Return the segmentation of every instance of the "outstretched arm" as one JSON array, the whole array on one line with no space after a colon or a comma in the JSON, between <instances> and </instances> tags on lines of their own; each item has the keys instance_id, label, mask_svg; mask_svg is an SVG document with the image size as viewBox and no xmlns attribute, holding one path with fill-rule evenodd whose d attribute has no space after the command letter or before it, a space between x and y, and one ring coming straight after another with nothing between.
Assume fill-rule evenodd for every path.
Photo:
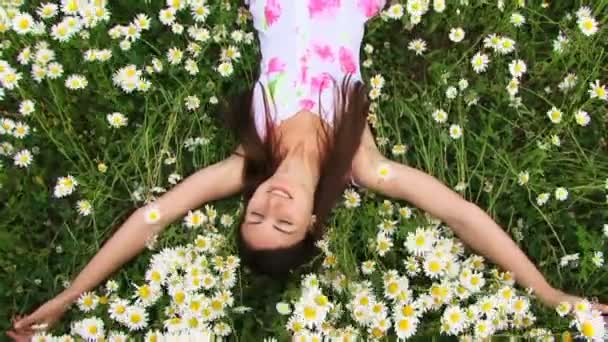
<instances>
[{"instance_id":1,"label":"outstretched arm","mask_svg":"<svg viewBox=\"0 0 608 342\"><path fill-rule=\"evenodd\" d=\"M200 170L189 176L169 191L147 206L136 209L114 234L102 247L72 282L71 286L55 297L45 303L32 313L23 318L18 315L14 325L15 330L6 333L16 341L28 341L33 333L32 324L46 324L51 327L81 294L94 288L128 261L140 253L144 248L148 239L162 231L167 225L186 214L188 210L198 208L201 204L237 193L242 189L242 175L244 163L243 151L240 147L235 151L241 155L233 154L224 160ZM149 206L156 206L159 210L161 215L159 220L153 224L146 223L144 214Z\"/></svg>"},{"instance_id":2,"label":"outstretched arm","mask_svg":"<svg viewBox=\"0 0 608 342\"><path fill-rule=\"evenodd\" d=\"M170 190L148 205L135 210L123 224L105 244L74 280L71 286L65 291L68 297L75 299L84 291L88 291L96 286L112 273L143 250L148 239L159 233L170 223L183 216L190 210L198 207L204 203L232 195L241 190L242 186L242 174L244 159L240 156L233 154L226 159L199 170L186 178ZM154 224L146 223L144 219L147 207L156 206L160 213L160 219Z\"/></svg>"},{"instance_id":3,"label":"outstretched arm","mask_svg":"<svg viewBox=\"0 0 608 342\"><path fill-rule=\"evenodd\" d=\"M503 229L487 214L475 204L468 201L434 177L412 167L389 160L381 155L376 146L370 131L367 127L363 137L362 142L353 162L353 174L356 182L364 187L391 197L408 201L417 207L440 219L453 230L455 234L469 246L504 269L512 272L516 281L522 286L531 288L546 303L550 305L556 305L563 299L561 291L555 289L549 285L543 276L525 254ZM380 165L385 165L390 171L389 176L383 179L375 172Z\"/></svg>"}]
</instances>

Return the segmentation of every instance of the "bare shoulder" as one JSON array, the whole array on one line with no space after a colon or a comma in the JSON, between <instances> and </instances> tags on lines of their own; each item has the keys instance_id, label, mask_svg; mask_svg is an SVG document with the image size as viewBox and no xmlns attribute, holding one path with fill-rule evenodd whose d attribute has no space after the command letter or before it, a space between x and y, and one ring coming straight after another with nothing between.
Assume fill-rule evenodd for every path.
<instances>
[{"instance_id":1,"label":"bare shoulder","mask_svg":"<svg viewBox=\"0 0 608 342\"><path fill-rule=\"evenodd\" d=\"M356 183L364 187L374 181L375 171L378 165L387 160L378 149L371 131L368 124L364 129L360 145L353 159L352 169L353 177Z\"/></svg>"}]
</instances>

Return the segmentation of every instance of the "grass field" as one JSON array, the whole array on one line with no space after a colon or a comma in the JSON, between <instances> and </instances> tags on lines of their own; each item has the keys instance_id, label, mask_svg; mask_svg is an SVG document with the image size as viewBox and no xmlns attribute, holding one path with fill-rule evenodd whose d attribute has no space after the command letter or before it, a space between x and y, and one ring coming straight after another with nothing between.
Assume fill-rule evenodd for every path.
<instances>
[{"instance_id":1,"label":"grass field","mask_svg":"<svg viewBox=\"0 0 608 342\"><path fill-rule=\"evenodd\" d=\"M252 86L260 55L251 20L237 1L92 1L63 1L56 9L38 1L1 1L0 19L0 330L8 330L13 313L28 313L63 290L126 218L134 211L197 170L226 157L237 143L223 128L219 110L222 99ZM608 278L602 253L608 250L608 185L607 36L608 1L497 1L451 0L442 10L441 1L397 0L389 11L368 22L361 54L362 71L373 99L370 121L383 154L433 175L483 209L516 240L554 286L579 295L608 302ZM206 224L190 229L185 219L171 224L147 250L112 276L118 289L110 293L104 283L91 296L92 302L74 306L50 333L69 334L72 322L85 322L71 332L82 339L86 325L95 324L99 333L122 332L141 341L148 331L177 331L198 325L235 341L285 340L301 325L329 334L355 332L364 339L395 340L396 336L451 336L467 334L477 339L487 334L523 337L541 333L602 336L603 328L589 316L560 316L511 283L506 275L455 243L449 229L426 217L424 212L405 202L389 200L361 189L349 189L330 221L323 254L284 284L257 277L239 267L217 267L235 260L225 257L236 254L234 239L240 197L203 204L195 214L208 219ZM129 308L146 310L144 325L110 318L108 308L118 297L130 300ZM195 277L193 262L217 284L205 290L183 290L187 299L181 303L176 292ZM155 266L175 266L156 283L148 278L152 257L164 249L168 256ZM422 237L432 248L415 257L404 242ZM135 288L164 283L158 298ZM215 313L208 319L191 307L193 300ZM279 314L278 302L292 310L290 314ZM403 313L408 303L420 318ZM471 282L471 276L483 279L483 287ZM219 248L203 249L201 239ZM220 300L220 309L213 308L213 299ZM373 313L356 313L365 306Z\"/></svg>"}]
</instances>

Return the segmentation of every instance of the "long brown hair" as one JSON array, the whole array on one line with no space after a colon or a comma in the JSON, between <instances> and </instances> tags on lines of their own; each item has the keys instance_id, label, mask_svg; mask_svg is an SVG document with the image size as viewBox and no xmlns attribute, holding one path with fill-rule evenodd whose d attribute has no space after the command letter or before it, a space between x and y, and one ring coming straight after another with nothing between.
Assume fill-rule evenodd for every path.
<instances>
[{"instance_id":1,"label":"long brown hair","mask_svg":"<svg viewBox=\"0 0 608 342\"><path fill-rule=\"evenodd\" d=\"M332 209L344 191L349 181L348 177L354 155L361 141L361 137L365 126L370 103L366 86L360 81L351 82L351 78L348 74L339 85L334 80L334 118L332 128L324 128L325 139L320 140L325 142L321 147L320 179L314 194L313 213L317 219L303 240L289 247L273 249L254 249L243 240L241 227L244 218L245 210L239 220L239 232L236 236L242 262L257 272L277 277L286 276L290 270L309 261L317 253L315 242L323 236L325 224ZM274 174L282 159L275 136L274 127L270 114L266 92L262 86L263 91L266 122L266 136L261 138L256 129L254 111L252 104L255 87L232 100L226 113L226 123L236 136L243 147L245 160L243 176L244 184L243 194L245 207L259 185Z\"/></svg>"}]
</instances>

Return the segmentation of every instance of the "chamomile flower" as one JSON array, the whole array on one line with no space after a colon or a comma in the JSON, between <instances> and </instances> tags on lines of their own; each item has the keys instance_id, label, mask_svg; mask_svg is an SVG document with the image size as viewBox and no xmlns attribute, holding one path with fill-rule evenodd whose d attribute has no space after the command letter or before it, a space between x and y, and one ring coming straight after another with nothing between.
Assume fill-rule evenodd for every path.
<instances>
[{"instance_id":1,"label":"chamomile flower","mask_svg":"<svg viewBox=\"0 0 608 342\"><path fill-rule=\"evenodd\" d=\"M199 210L192 211L190 210L187 215L184 219L184 224L189 228L196 228L207 222L207 217Z\"/></svg>"},{"instance_id":2,"label":"chamomile flower","mask_svg":"<svg viewBox=\"0 0 608 342\"><path fill-rule=\"evenodd\" d=\"M391 168L388 163L382 163L379 164L376 170L376 173L379 179L383 180L387 180L391 178L392 176L392 172Z\"/></svg>"},{"instance_id":3,"label":"chamomile flower","mask_svg":"<svg viewBox=\"0 0 608 342\"><path fill-rule=\"evenodd\" d=\"M597 98L604 101L608 100L608 92L605 85L600 85L599 80L595 80L594 84L590 82L590 88L588 92L589 92L591 100L592 99Z\"/></svg>"},{"instance_id":4,"label":"chamomile flower","mask_svg":"<svg viewBox=\"0 0 608 342\"><path fill-rule=\"evenodd\" d=\"M518 60L513 60L509 65L509 70L512 76L518 78L522 76L527 71L527 67L524 61L520 59L516 59Z\"/></svg>"},{"instance_id":5,"label":"chamomile flower","mask_svg":"<svg viewBox=\"0 0 608 342\"><path fill-rule=\"evenodd\" d=\"M466 327L466 316L464 311L459 306L454 305L447 307L443 314L441 320L443 326L442 330L444 330L448 333L453 335L457 335L461 333Z\"/></svg>"},{"instance_id":6,"label":"chamomile flower","mask_svg":"<svg viewBox=\"0 0 608 342\"><path fill-rule=\"evenodd\" d=\"M542 193L537 196L536 201L539 206L543 206L550 198L550 193Z\"/></svg>"},{"instance_id":7,"label":"chamomile flower","mask_svg":"<svg viewBox=\"0 0 608 342\"><path fill-rule=\"evenodd\" d=\"M193 111L199 108L200 106L200 99L196 96L187 96L185 100L185 104L187 109L191 111Z\"/></svg>"},{"instance_id":8,"label":"chamomile flower","mask_svg":"<svg viewBox=\"0 0 608 342\"><path fill-rule=\"evenodd\" d=\"M451 138L454 139L459 139L462 135L462 129L460 125L456 124L452 124L449 128L449 133Z\"/></svg>"},{"instance_id":9,"label":"chamomile flower","mask_svg":"<svg viewBox=\"0 0 608 342\"><path fill-rule=\"evenodd\" d=\"M123 322L129 329L133 331L136 330L140 330L146 327L148 318L147 313L144 308L137 306L129 306L126 311L126 316Z\"/></svg>"},{"instance_id":10,"label":"chamomile flower","mask_svg":"<svg viewBox=\"0 0 608 342\"><path fill-rule=\"evenodd\" d=\"M385 83L385 81L384 77L380 74L377 74L370 78L370 85L374 88L382 89Z\"/></svg>"},{"instance_id":11,"label":"chamomile flower","mask_svg":"<svg viewBox=\"0 0 608 342\"><path fill-rule=\"evenodd\" d=\"M114 128L119 128L127 126L128 122L128 118L123 114L118 112L113 112L115 113L108 114L107 113L106 118L110 126Z\"/></svg>"},{"instance_id":12,"label":"chamomile flower","mask_svg":"<svg viewBox=\"0 0 608 342\"><path fill-rule=\"evenodd\" d=\"M35 24L34 20L30 14L26 13L19 13L13 17L12 22L12 27L15 32L22 35L29 33L32 31Z\"/></svg>"},{"instance_id":13,"label":"chamomile flower","mask_svg":"<svg viewBox=\"0 0 608 342\"><path fill-rule=\"evenodd\" d=\"M523 171L519 171L521 172L518 174L518 184L520 185L524 185L528 183L530 178L529 171L527 170Z\"/></svg>"},{"instance_id":14,"label":"chamomile flower","mask_svg":"<svg viewBox=\"0 0 608 342\"><path fill-rule=\"evenodd\" d=\"M506 37L502 37L496 49L497 52L504 55L513 52L515 49L515 45L516 45L515 41L511 39Z\"/></svg>"},{"instance_id":15,"label":"chamomile flower","mask_svg":"<svg viewBox=\"0 0 608 342\"><path fill-rule=\"evenodd\" d=\"M54 196L58 198L64 197L68 195L72 194L78 184L74 177L70 175L63 177L59 177L55 186L54 191Z\"/></svg>"},{"instance_id":16,"label":"chamomile flower","mask_svg":"<svg viewBox=\"0 0 608 342\"><path fill-rule=\"evenodd\" d=\"M520 13L519 12L515 12L511 14L510 21L515 27L521 27L526 21L525 17Z\"/></svg>"},{"instance_id":17,"label":"chamomile flower","mask_svg":"<svg viewBox=\"0 0 608 342\"><path fill-rule=\"evenodd\" d=\"M378 232L376 239L376 252L377 252L379 256L383 256L389 251L390 251L393 246L393 243L391 238L386 236L385 234L379 233Z\"/></svg>"},{"instance_id":18,"label":"chamomile flower","mask_svg":"<svg viewBox=\"0 0 608 342\"><path fill-rule=\"evenodd\" d=\"M440 13L444 11L446 7L446 5L445 0L433 0L433 8L435 12Z\"/></svg>"},{"instance_id":19,"label":"chamomile flower","mask_svg":"<svg viewBox=\"0 0 608 342\"><path fill-rule=\"evenodd\" d=\"M572 308L572 304L569 302L565 301L560 303L559 303L557 307L556 308L556 312L562 317L566 316L571 310Z\"/></svg>"},{"instance_id":20,"label":"chamomile flower","mask_svg":"<svg viewBox=\"0 0 608 342\"><path fill-rule=\"evenodd\" d=\"M585 111L581 109L579 109L575 114L575 120L578 125L583 126L583 127L588 125L589 124L591 120L589 114Z\"/></svg>"},{"instance_id":21,"label":"chamomile flower","mask_svg":"<svg viewBox=\"0 0 608 342\"><path fill-rule=\"evenodd\" d=\"M439 123L445 123L447 120L448 116L447 112L442 109L436 109L432 114L433 120Z\"/></svg>"},{"instance_id":22,"label":"chamomile flower","mask_svg":"<svg viewBox=\"0 0 608 342\"><path fill-rule=\"evenodd\" d=\"M47 65L47 69L46 72L48 76L48 78L52 79L56 79L62 76L64 71L63 66L57 62L52 62Z\"/></svg>"},{"instance_id":23,"label":"chamomile flower","mask_svg":"<svg viewBox=\"0 0 608 342\"><path fill-rule=\"evenodd\" d=\"M73 90L83 89L87 87L88 83L87 79L82 75L74 74L69 76L68 77L65 82L66 89L67 88Z\"/></svg>"},{"instance_id":24,"label":"chamomile flower","mask_svg":"<svg viewBox=\"0 0 608 342\"><path fill-rule=\"evenodd\" d=\"M392 19L401 19L404 14L404 9L402 5L400 4L392 4L387 10L387 16Z\"/></svg>"},{"instance_id":25,"label":"chamomile flower","mask_svg":"<svg viewBox=\"0 0 608 342\"><path fill-rule=\"evenodd\" d=\"M424 40L420 39L413 39L408 45L408 49L414 51L416 55L422 55L427 49L427 44Z\"/></svg>"},{"instance_id":26,"label":"chamomile flower","mask_svg":"<svg viewBox=\"0 0 608 342\"><path fill-rule=\"evenodd\" d=\"M403 144L398 144L393 146L392 151L391 149L392 154L396 156L405 154L407 150L407 146Z\"/></svg>"},{"instance_id":27,"label":"chamomile flower","mask_svg":"<svg viewBox=\"0 0 608 342\"><path fill-rule=\"evenodd\" d=\"M180 64L182 60L183 56L183 51L180 49L173 47L168 50L167 54L167 58L170 64L175 65Z\"/></svg>"},{"instance_id":28,"label":"chamomile flower","mask_svg":"<svg viewBox=\"0 0 608 342\"><path fill-rule=\"evenodd\" d=\"M367 260L361 264L361 270L363 274L367 275L371 274L375 271L376 267L376 265L375 261L371 260Z\"/></svg>"},{"instance_id":29,"label":"chamomile flower","mask_svg":"<svg viewBox=\"0 0 608 342\"><path fill-rule=\"evenodd\" d=\"M58 12L58 7L56 4L52 3L42 3L37 9L37 14L43 19L48 19L52 18L56 16Z\"/></svg>"},{"instance_id":30,"label":"chamomile flower","mask_svg":"<svg viewBox=\"0 0 608 342\"><path fill-rule=\"evenodd\" d=\"M143 212L144 217L144 221L149 224L154 224L158 222L161 218L162 217L160 209L157 205L148 205Z\"/></svg>"},{"instance_id":31,"label":"chamomile flower","mask_svg":"<svg viewBox=\"0 0 608 342\"><path fill-rule=\"evenodd\" d=\"M355 208L360 206L361 201L360 196L355 190L351 189L346 189L343 196L344 198L344 203L346 208Z\"/></svg>"},{"instance_id":32,"label":"chamomile flower","mask_svg":"<svg viewBox=\"0 0 608 342\"><path fill-rule=\"evenodd\" d=\"M449 37L450 40L457 43L462 41L464 39L465 35L465 33L463 29L459 27L455 28L453 28L450 30Z\"/></svg>"},{"instance_id":33,"label":"chamomile flower","mask_svg":"<svg viewBox=\"0 0 608 342\"><path fill-rule=\"evenodd\" d=\"M241 55L237 47L231 45L226 48L222 49L220 59L224 61L235 61L239 59Z\"/></svg>"},{"instance_id":34,"label":"chamomile flower","mask_svg":"<svg viewBox=\"0 0 608 342\"><path fill-rule=\"evenodd\" d=\"M604 264L604 256L602 251L595 251L591 260L596 267L602 267Z\"/></svg>"},{"instance_id":35,"label":"chamomile flower","mask_svg":"<svg viewBox=\"0 0 608 342\"><path fill-rule=\"evenodd\" d=\"M95 293L91 292L85 292L80 295L80 296L77 301L77 304L80 310L84 312L89 312L95 309L99 303L99 298Z\"/></svg>"},{"instance_id":36,"label":"chamomile flower","mask_svg":"<svg viewBox=\"0 0 608 342\"><path fill-rule=\"evenodd\" d=\"M555 189L555 193L554 194L556 199L560 201L565 201L568 197L568 192L566 188L562 187L559 187Z\"/></svg>"},{"instance_id":37,"label":"chamomile flower","mask_svg":"<svg viewBox=\"0 0 608 342\"><path fill-rule=\"evenodd\" d=\"M222 62L217 68L217 70L220 74L222 77L226 77L230 76L233 72L233 70L234 70L231 62Z\"/></svg>"},{"instance_id":38,"label":"chamomile flower","mask_svg":"<svg viewBox=\"0 0 608 342\"><path fill-rule=\"evenodd\" d=\"M547 116L548 116L552 123L560 123L562 119L563 115L562 111L557 108L554 106L547 112Z\"/></svg>"},{"instance_id":39,"label":"chamomile flower","mask_svg":"<svg viewBox=\"0 0 608 342\"><path fill-rule=\"evenodd\" d=\"M368 93L370 99L373 100L377 99L381 94L381 92L379 88L373 88L369 91L369 95Z\"/></svg>"},{"instance_id":40,"label":"chamomile flower","mask_svg":"<svg viewBox=\"0 0 608 342\"><path fill-rule=\"evenodd\" d=\"M397 337L401 339L407 339L415 334L417 329L419 320L415 317L401 316L395 319L394 327Z\"/></svg>"},{"instance_id":41,"label":"chamomile flower","mask_svg":"<svg viewBox=\"0 0 608 342\"><path fill-rule=\"evenodd\" d=\"M16 153L13 157L14 165L19 167L21 168L25 168L32 164L33 158L33 157L30 151L26 149L25 149Z\"/></svg>"},{"instance_id":42,"label":"chamomile flower","mask_svg":"<svg viewBox=\"0 0 608 342\"><path fill-rule=\"evenodd\" d=\"M472 64L473 69L476 73L480 73L486 71L488 64L490 60L488 56L484 53L478 52L473 57L471 61L471 66Z\"/></svg>"},{"instance_id":43,"label":"chamomile flower","mask_svg":"<svg viewBox=\"0 0 608 342\"><path fill-rule=\"evenodd\" d=\"M599 28L599 25L597 21L592 17L583 17L577 21L579 29L580 29L582 33L586 36L591 36L598 32Z\"/></svg>"},{"instance_id":44,"label":"chamomile flower","mask_svg":"<svg viewBox=\"0 0 608 342\"><path fill-rule=\"evenodd\" d=\"M78 213L82 216L88 216L90 215L92 211L92 207L91 203L87 200L81 200L77 201L76 206Z\"/></svg>"},{"instance_id":45,"label":"chamomile flower","mask_svg":"<svg viewBox=\"0 0 608 342\"><path fill-rule=\"evenodd\" d=\"M579 331L581 336L585 338L585 340L590 341L596 341L604 340L606 336L606 326L603 317L604 316L587 313L580 316L575 320L575 326Z\"/></svg>"},{"instance_id":46,"label":"chamomile flower","mask_svg":"<svg viewBox=\"0 0 608 342\"><path fill-rule=\"evenodd\" d=\"M104 336L105 336L104 328L104 324L102 320L96 317L93 317L84 319L73 324L73 333L80 335L84 340L98 340Z\"/></svg>"},{"instance_id":47,"label":"chamomile flower","mask_svg":"<svg viewBox=\"0 0 608 342\"><path fill-rule=\"evenodd\" d=\"M220 224L224 227L231 227L234 222L234 220L232 216L227 214L223 214L220 218Z\"/></svg>"}]
</instances>

